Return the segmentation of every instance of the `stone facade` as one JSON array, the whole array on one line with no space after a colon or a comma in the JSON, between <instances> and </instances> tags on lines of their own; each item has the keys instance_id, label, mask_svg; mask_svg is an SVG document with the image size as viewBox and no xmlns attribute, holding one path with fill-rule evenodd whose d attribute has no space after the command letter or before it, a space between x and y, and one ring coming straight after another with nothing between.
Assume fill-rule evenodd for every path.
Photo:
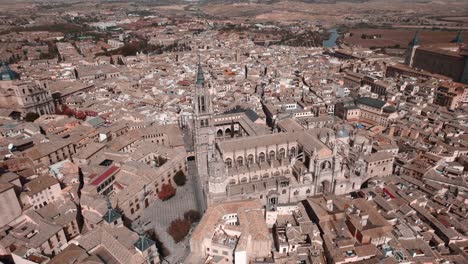
<instances>
[{"instance_id":1,"label":"stone facade","mask_svg":"<svg viewBox=\"0 0 468 264\"><path fill-rule=\"evenodd\" d=\"M353 169L345 168L344 153L338 153L338 146L347 140L336 138L334 130L325 128L305 129L292 118L288 127L296 128L285 132L269 134L268 132L253 129L245 119L239 120L228 115L222 114L214 116L212 111L208 86L205 82L201 66L199 67L194 108L194 125L195 153L197 166L205 198L208 205L225 201L251 199L259 199L264 203L268 194L272 191L279 193L279 202L284 203L295 202L317 194L345 193L359 188L363 182L370 178L364 167L359 169L360 175L355 174ZM349 167L364 166L364 161L360 160ZM219 120L229 120L229 126ZM365 150L368 146L360 148L359 153Z\"/></svg>"}]
</instances>

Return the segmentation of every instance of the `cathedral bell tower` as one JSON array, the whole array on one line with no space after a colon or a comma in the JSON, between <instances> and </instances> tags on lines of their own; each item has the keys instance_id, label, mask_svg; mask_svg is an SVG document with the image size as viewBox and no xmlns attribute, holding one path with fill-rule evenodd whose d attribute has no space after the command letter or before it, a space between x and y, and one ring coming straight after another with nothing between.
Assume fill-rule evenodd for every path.
<instances>
[{"instance_id":1,"label":"cathedral bell tower","mask_svg":"<svg viewBox=\"0 0 468 264\"><path fill-rule=\"evenodd\" d=\"M199 61L198 66L197 77L195 87L195 95L193 99L194 111L194 144L195 156L198 173L202 187L205 193L205 201L208 194L208 182L210 171L209 167L214 158L215 133L213 125L213 114L211 96L207 85L206 85L201 62Z\"/></svg>"},{"instance_id":2,"label":"cathedral bell tower","mask_svg":"<svg viewBox=\"0 0 468 264\"><path fill-rule=\"evenodd\" d=\"M205 85L205 80L203 71L201 63L199 62L198 66L196 83L195 85L194 112L197 120L202 122L198 122L194 125L198 128L208 127L211 126L212 111L211 98L207 85Z\"/></svg>"}]
</instances>

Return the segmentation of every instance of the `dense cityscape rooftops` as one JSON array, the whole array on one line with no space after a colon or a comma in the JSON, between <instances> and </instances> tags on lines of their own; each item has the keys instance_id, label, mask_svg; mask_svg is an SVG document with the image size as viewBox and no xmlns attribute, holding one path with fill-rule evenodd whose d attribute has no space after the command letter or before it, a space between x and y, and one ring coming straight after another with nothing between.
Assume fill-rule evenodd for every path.
<instances>
[{"instance_id":1,"label":"dense cityscape rooftops","mask_svg":"<svg viewBox=\"0 0 468 264\"><path fill-rule=\"evenodd\" d=\"M184 263L188 264L241 263L263 264L374 263L468 263L468 68L466 4L457 0L427 3L395 1L338 1L334 2L280 1L221 2L209 1L127 1L43 2L15 1L0 4L0 263L65 263Z\"/></svg>"}]
</instances>

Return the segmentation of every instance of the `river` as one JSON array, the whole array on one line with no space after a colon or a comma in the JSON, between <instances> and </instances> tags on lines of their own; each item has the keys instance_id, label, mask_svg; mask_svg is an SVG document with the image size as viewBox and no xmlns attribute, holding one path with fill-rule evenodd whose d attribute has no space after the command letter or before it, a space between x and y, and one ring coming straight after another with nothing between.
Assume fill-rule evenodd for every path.
<instances>
[{"instance_id":1,"label":"river","mask_svg":"<svg viewBox=\"0 0 468 264\"><path fill-rule=\"evenodd\" d=\"M324 41L323 42L323 47L328 48L333 48L337 46L336 42L339 36L338 31L337 33L337 28L333 28L326 31L330 34L328 39Z\"/></svg>"}]
</instances>

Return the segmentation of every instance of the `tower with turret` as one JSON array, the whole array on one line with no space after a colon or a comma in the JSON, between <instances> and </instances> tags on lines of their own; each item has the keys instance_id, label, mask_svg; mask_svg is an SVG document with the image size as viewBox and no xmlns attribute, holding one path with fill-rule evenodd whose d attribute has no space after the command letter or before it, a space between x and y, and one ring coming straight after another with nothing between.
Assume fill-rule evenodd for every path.
<instances>
[{"instance_id":1,"label":"tower with turret","mask_svg":"<svg viewBox=\"0 0 468 264\"><path fill-rule=\"evenodd\" d=\"M407 49L405 53L405 64L411 67L412 67L413 63L413 60L416 49L420 46L419 41L419 35L417 31L413 38L408 44Z\"/></svg>"},{"instance_id":2,"label":"tower with turret","mask_svg":"<svg viewBox=\"0 0 468 264\"><path fill-rule=\"evenodd\" d=\"M123 220L121 215L112 205L109 198L107 196L106 200L107 206L107 211L103 217L103 218L105 225L106 225L110 227L119 227L123 226Z\"/></svg>"},{"instance_id":3,"label":"tower with turret","mask_svg":"<svg viewBox=\"0 0 468 264\"><path fill-rule=\"evenodd\" d=\"M459 31L456 36L451 42L456 44L460 45L464 43L462 35L462 31Z\"/></svg>"}]
</instances>

